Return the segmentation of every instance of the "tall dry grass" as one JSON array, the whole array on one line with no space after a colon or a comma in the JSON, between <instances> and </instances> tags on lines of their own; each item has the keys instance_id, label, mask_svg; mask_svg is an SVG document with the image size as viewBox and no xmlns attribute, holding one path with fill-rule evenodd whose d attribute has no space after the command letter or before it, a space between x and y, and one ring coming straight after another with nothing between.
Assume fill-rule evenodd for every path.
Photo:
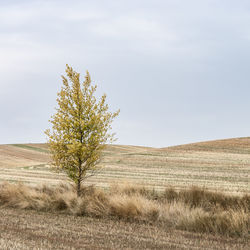
<instances>
[{"instance_id":1,"label":"tall dry grass","mask_svg":"<svg viewBox=\"0 0 250 250\"><path fill-rule=\"evenodd\" d=\"M22 184L14 184L4 183L0 185L0 206L25 209L32 209L42 211L49 211L72 214L80 216L109 217L115 219L121 219L156 223L167 228L169 227L183 230L216 234L221 234L229 236L238 236L249 237L250 227L250 196L236 197L208 191L195 187L182 191L177 191L171 188L166 189L165 192L161 193L138 186L130 185L111 186L107 191L94 187L86 187L81 190L81 196L77 197L74 185L60 185L53 187L43 186L37 187L33 187Z\"/></svg>"}]
</instances>

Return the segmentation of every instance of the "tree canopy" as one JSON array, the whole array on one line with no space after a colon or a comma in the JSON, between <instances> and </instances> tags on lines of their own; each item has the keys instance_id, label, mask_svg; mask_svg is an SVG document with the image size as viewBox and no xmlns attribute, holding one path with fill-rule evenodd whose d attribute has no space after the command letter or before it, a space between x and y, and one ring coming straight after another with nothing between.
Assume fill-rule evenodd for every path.
<instances>
[{"instance_id":1,"label":"tree canopy","mask_svg":"<svg viewBox=\"0 0 250 250\"><path fill-rule=\"evenodd\" d=\"M85 79L81 85L80 80L80 74L76 72L66 64L66 77L62 76L63 85L57 99L58 106L55 113L50 120L52 128L45 131L47 136L50 150L52 157L52 164L64 170L67 174L77 185L77 192L80 196L81 183L89 174L93 174L98 169L97 164L99 163L102 152L107 143L111 143L114 139L114 134L110 133L112 120L119 115L119 110L115 112L109 112L109 107L106 101L106 94L102 95L98 102L95 96L97 85L93 85L88 71L86 73Z\"/></svg>"}]
</instances>

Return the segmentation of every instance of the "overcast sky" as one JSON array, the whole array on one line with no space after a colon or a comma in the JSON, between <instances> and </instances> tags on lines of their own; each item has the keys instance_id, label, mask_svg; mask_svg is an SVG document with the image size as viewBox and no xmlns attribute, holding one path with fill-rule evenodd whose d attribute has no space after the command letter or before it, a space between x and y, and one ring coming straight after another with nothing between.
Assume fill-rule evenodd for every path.
<instances>
[{"instance_id":1,"label":"overcast sky","mask_svg":"<svg viewBox=\"0 0 250 250\"><path fill-rule=\"evenodd\" d=\"M117 134L119 144L142 145L160 147L214 139L250 136L250 0L138 0L44 1L0 0L0 144L11 143L45 142L46 138L43 132L50 126L48 120L53 113L56 106L56 95L61 86L61 76L64 72L66 63L84 75L87 68L94 82L98 85L98 93L106 92L111 110L121 109L121 113L113 125L113 129Z\"/></svg>"}]
</instances>

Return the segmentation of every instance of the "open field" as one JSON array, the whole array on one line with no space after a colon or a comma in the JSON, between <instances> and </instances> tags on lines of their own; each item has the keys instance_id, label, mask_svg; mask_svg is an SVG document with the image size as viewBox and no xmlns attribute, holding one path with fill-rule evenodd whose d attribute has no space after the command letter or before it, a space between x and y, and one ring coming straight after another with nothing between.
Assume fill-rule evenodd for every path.
<instances>
[{"instance_id":1,"label":"open field","mask_svg":"<svg viewBox=\"0 0 250 250\"><path fill-rule=\"evenodd\" d=\"M183 191L177 191L173 189L167 189L163 192L156 192L145 188L126 185L112 187L108 190L94 187L84 187L79 198L76 194L75 187L70 185L44 186L34 186L19 184L1 183L0 188L0 249L91 249L95 248L108 249L121 249L125 248L144 249L248 249L250 224L249 218L250 204L250 196L233 196L207 191L197 188L193 188Z\"/></svg>"},{"instance_id":2,"label":"open field","mask_svg":"<svg viewBox=\"0 0 250 250\"><path fill-rule=\"evenodd\" d=\"M112 195L104 199L91 194L87 200L88 207L82 206L80 201L72 194L64 196L56 195L56 198L45 196L51 194L40 194L31 189L20 186L16 188L3 184L2 188L6 186L8 191L1 189L0 226L0 249L131 249L248 249L249 239L249 209L243 210L218 207L217 201L211 208L209 200L205 202L201 201L201 207L195 208L189 201L196 201L191 198L185 199L186 195L182 195L180 199L169 203L159 203L153 198L122 195ZM233 139L198 143L160 149L143 147L111 145L106 148L101 164L104 169L97 175L86 180L87 184L94 184L101 187L109 187L111 183L120 183L125 182L141 184L148 188L163 191L167 187L172 186L181 192L194 185L211 190L220 191L233 195L241 196L250 192L249 178L250 166L250 138ZM51 172L49 165L50 158L46 144L17 144L13 145L0 145L0 185L6 181L15 183L19 181L31 185L35 188L39 184L54 186L68 179L63 173ZM224 236L224 226L230 235L237 231L242 237ZM165 198L169 199L174 193L170 191ZM230 198L227 202L231 203L235 198ZM49 208L51 203L53 207L57 203L56 208ZM212 195L211 200L219 197ZM79 205L75 208L74 201ZM100 210L102 215L97 216Z\"/></svg>"},{"instance_id":3,"label":"open field","mask_svg":"<svg viewBox=\"0 0 250 250\"><path fill-rule=\"evenodd\" d=\"M249 176L250 170L250 138L238 138L225 140L205 142L158 149L153 148L130 146L112 145L108 146L104 153L104 156L101 163L103 170L97 175L87 179L87 183L105 187L111 183L127 181L134 183L141 184L158 190L162 190L167 186L173 186L176 188L183 189L193 185L204 187L209 189L231 193L245 193L250 192ZM55 184L68 178L64 174L60 173L51 172L49 168L49 157L46 144L31 144L17 145L0 145L0 181L20 181L33 184L42 183Z\"/></svg>"},{"instance_id":4,"label":"open field","mask_svg":"<svg viewBox=\"0 0 250 250\"><path fill-rule=\"evenodd\" d=\"M0 209L0 249L57 249L239 249L248 249L248 243L245 239L221 237L187 232L165 228L148 224L139 224L137 223L85 217L78 217L67 215L15 209Z\"/></svg>"}]
</instances>

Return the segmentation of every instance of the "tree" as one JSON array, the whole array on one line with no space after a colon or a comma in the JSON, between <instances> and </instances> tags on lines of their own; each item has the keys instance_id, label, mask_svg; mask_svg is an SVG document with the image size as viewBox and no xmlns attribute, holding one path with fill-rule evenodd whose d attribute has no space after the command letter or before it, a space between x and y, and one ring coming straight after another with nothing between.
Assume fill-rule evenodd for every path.
<instances>
[{"instance_id":1,"label":"tree","mask_svg":"<svg viewBox=\"0 0 250 250\"><path fill-rule=\"evenodd\" d=\"M90 76L87 70L84 82L80 84L80 74L76 72L66 64L66 73L67 77L62 76L63 84L61 91L58 93L56 113L51 118L52 129L45 130L45 133L48 137L49 148L52 156L52 164L60 169L64 170L67 174L77 185L77 194L80 196L81 184L85 178L96 173L97 167L104 148L107 143L111 143L114 139L114 134L110 133L112 120L119 114L119 110L113 113L108 111L110 107L106 103L106 95L104 94L98 102L94 95L98 85L92 85Z\"/></svg>"}]
</instances>

